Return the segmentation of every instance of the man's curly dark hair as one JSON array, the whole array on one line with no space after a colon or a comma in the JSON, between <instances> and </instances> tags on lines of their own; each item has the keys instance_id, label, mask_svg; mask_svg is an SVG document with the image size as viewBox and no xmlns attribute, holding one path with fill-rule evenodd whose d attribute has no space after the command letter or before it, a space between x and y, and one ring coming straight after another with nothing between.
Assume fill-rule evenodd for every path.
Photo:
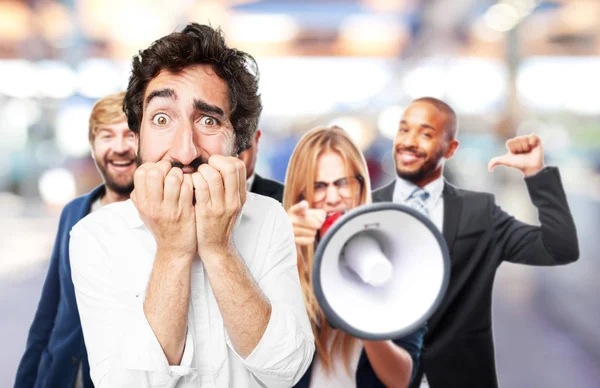
<instances>
[{"instance_id":1,"label":"man's curly dark hair","mask_svg":"<svg viewBox=\"0 0 600 388\"><path fill-rule=\"evenodd\" d=\"M220 78L228 84L229 98L231 109L230 119L235 132L235 151L239 153L247 149L255 133L262 107L261 99L258 90L259 71L256 62L252 56L239 50L227 47L220 29L213 29L212 27L191 22L180 32L174 32L156 41L148 48L139 52L133 59L132 71L123 104L124 111L127 116L129 128L135 133L139 133L143 114L143 100L149 82L159 74L162 69L176 73L189 66L200 64L209 64Z\"/></svg>"}]
</instances>

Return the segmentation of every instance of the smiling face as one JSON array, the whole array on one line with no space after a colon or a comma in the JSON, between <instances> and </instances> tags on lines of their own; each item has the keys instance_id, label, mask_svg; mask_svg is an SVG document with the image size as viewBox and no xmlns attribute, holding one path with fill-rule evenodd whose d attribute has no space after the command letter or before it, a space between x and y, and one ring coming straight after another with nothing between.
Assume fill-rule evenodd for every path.
<instances>
[{"instance_id":1,"label":"smiling face","mask_svg":"<svg viewBox=\"0 0 600 388\"><path fill-rule=\"evenodd\" d=\"M139 156L142 162L155 162L166 160L183 169L185 173L195 172L200 164L206 163L210 155L217 154L230 156L234 154L235 133L230 120L230 108L227 83L216 74L210 65L196 65L185 68L176 74L163 70L147 86L143 102L144 106L140 132Z\"/></svg>"},{"instance_id":2,"label":"smiling face","mask_svg":"<svg viewBox=\"0 0 600 388\"><path fill-rule=\"evenodd\" d=\"M100 173L103 178L107 188L119 195L129 195L133 188L133 178L135 170L137 166L135 151L137 141L136 136L128 127L127 122L124 120L117 123L99 127L93 138L92 147L92 156Z\"/></svg>"},{"instance_id":3,"label":"smiling face","mask_svg":"<svg viewBox=\"0 0 600 388\"><path fill-rule=\"evenodd\" d=\"M448 119L447 115L437 109L433 105L426 102L417 102L410 105L403 114L397 134L394 140L394 157L398 176L422 187L428 183L440 177L442 173L444 160L452 156L458 145L457 141L447 136Z\"/></svg>"}]
</instances>

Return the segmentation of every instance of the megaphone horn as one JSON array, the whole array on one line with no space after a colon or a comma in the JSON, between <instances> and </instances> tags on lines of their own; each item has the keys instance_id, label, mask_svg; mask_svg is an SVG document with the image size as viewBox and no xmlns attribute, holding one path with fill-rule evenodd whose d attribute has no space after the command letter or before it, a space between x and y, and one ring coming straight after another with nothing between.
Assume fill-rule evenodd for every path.
<instances>
[{"instance_id":1,"label":"megaphone horn","mask_svg":"<svg viewBox=\"0 0 600 388\"><path fill-rule=\"evenodd\" d=\"M358 207L346 213L333 223L326 232L322 232L313 263L313 289L318 302L329 322L335 327L359 338L370 340L384 340L402 337L409 334L424 324L438 306L446 292L450 271L449 251L443 236L434 224L426 217L410 207L393 203L377 203Z\"/></svg>"}]
</instances>

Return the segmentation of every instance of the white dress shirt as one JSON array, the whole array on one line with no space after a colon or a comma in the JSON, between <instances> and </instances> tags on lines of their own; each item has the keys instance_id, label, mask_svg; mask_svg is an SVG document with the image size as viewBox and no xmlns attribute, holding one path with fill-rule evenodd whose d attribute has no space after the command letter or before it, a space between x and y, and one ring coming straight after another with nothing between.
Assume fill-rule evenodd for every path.
<instances>
[{"instance_id":1,"label":"white dress shirt","mask_svg":"<svg viewBox=\"0 0 600 388\"><path fill-rule=\"evenodd\" d=\"M226 332L220 310L199 257L192 263L191 292L185 348L180 366L170 366L155 335L144 314L143 303L156 252L156 241L144 224L131 200L106 205L81 220L71 231L70 256L72 275L93 381L96 387L259 387L289 387L296 383L309 367L314 351L314 342L300 287L292 228L285 212L278 202L270 198L249 193L233 235L235 246L258 285L270 301L272 308L269 324L259 343L245 360L236 353Z\"/></svg>"},{"instance_id":2,"label":"white dress shirt","mask_svg":"<svg viewBox=\"0 0 600 388\"><path fill-rule=\"evenodd\" d=\"M429 193L429 197L425 202L425 207L428 213L430 219L436 226L440 232L443 232L444 201L443 197L444 179L442 176L426 185L423 189ZM408 199L410 196L418 186L411 182L398 177L397 177L394 189L393 198L393 202L405 205L408 205ZM424 374L419 388L425 388L429 387L427 380Z\"/></svg>"},{"instance_id":3,"label":"white dress shirt","mask_svg":"<svg viewBox=\"0 0 600 388\"><path fill-rule=\"evenodd\" d=\"M429 193L429 197L425 202L425 206L428 212L430 220L435 224L441 232L443 229L444 202L443 197L444 181L443 177L440 177L426 185L423 189ZM393 197L393 202L405 205L408 205L407 200L418 186L411 182L398 177L397 176L395 183Z\"/></svg>"},{"instance_id":4,"label":"white dress shirt","mask_svg":"<svg viewBox=\"0 0 600 388\"><path fill-rule=\"evenodd\" d=\"M255 175L254 173L249 177L247 178L246 183L246 190L247 192L251 192L251 190L253 183L255 179Z\"/></svg>"}]
</instances>

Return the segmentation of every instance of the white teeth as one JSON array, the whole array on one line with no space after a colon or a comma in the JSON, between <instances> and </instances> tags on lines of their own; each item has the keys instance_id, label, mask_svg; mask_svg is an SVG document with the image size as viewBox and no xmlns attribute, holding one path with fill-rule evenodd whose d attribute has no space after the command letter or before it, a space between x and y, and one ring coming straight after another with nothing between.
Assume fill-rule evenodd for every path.
<instances>
[{"instance_id":1,"label":"white teeth","mask_svg":"<svg viewBox=\"0 0 600 388\"><path fill-rule=\"evenodd\" d=\"M131 164L133 162L129 161L113 161L112 164L118 166L127 166Z\"/></svg>"}]
</instances>

